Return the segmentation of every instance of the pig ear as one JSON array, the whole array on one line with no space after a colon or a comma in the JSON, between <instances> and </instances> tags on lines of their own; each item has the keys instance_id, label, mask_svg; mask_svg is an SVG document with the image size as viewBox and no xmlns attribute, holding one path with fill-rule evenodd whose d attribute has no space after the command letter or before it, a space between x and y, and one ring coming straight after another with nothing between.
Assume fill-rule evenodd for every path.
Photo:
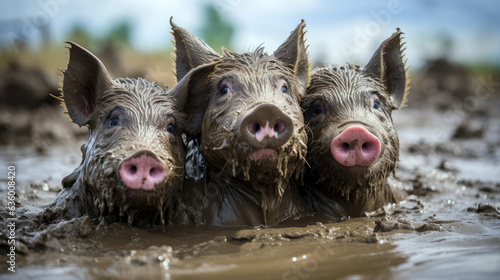
<instances>
[{"instance_id":1,"label":"pig ear","mask_svg":"<svg viewBox=\"0 0 500 280\"><path fill-rule=\"evenodd\" d=\"M69 62L66 70L64 70L62 85L62 100L71 119L80 126L84 125L88 123L91 115L95 108L97 100L100 94L108 90L112 87L113 83L112 79L104 66L100 60L90 52L73 42L65 42L70 45Z\"/></svg>"},{"instance_id":2,"label":"pig ear","mask_svg":"<svg viewBox=\"0 0 500 280\"><path fill-rule=\"evenodd\" d=\"M187 115L187 119L186 126L184 131L189 137L193 137L197 135L201 132L201 125L209 102L210 90L208 83L210 73L212 73L217 62L211 62L200 66L191 70L173 87L169 94L171 94L179 110Z\"/></svg>"},{"instance_id":3,"label":"pig ear","mask_svg":"<svg viewBox=\"0 0 500 280\"><path fill-rule=\"evenodd\" d=\"M306 25L304 19L301 22L285 41L274 53L274 56L281 61L290 68L291 68L295 76L298 80L301 87L301 92L305 92L307 86L309 81L309 76L310 68L307 50L307 48L305 45L305 41L304 36L306 32L304 31Z\"/></svg>"},{"instance_id":4,"label":"pig ear","mask_svg":"<svg viewBox=\"0 0 500 280\"><path fill-rule=\"evenodd\" d=\"M221 57L221 56L210 47L200 38L192 34L183 28L177 26L173 21L173 17L171 17L170 22L172 29L172 34L174 35L175 55L174 59L175 63L177 80L179 81L192 69Z\"/></svg>"},{"instance_id":5,"label":"pig ear","mask_svg":"<svg viewBox=\"0 0 500 280\"><path fill-rule=\"evenodd\" d=\"M407 76L407 69L405 69L406 60L403 62L404 54L403 56L404 49L402 49L404 43L401 43L401 35L403 34L398 27L395 33L381 44L365 67L363 71L369 75L380 80L382 82L390 96L394 109L400 108L405 106L406 100L409 90L409 79Z\"/></svg>"}]
</instances>

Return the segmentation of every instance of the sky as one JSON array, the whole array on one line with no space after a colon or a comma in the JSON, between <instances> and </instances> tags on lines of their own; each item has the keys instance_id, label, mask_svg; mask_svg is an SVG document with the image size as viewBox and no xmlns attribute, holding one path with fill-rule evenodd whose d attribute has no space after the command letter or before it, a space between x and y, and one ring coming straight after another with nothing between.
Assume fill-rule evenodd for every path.
<instances>
[{"instance_id":1,"label":"sky","mask_svg":"<svg viewBox=\"0 0 500 280\"><path fill-rule=\"evenodd\" d=\"M398 26L405 34L407 45L406 56L413 67L419 68L429 59L434 59L445 55L452 60L463 63L486 62L500 66L500 0L454 0L422 0L385 0L381 1L365 0L338 1L316 0L291 0L283 1L261 0L184 0L180 1L88 0L84 1L76 0L0 0L0 45L8 49L14 37L23 35L28 45L37 46L41 37L40 32L33 26L41 26L48 29L52 40L56 42L67 40L68 33L77 24L84 25L88 30L97 35L105 34L113 26L124 19L130 21L134 28L131 41L134 47L142 51L154 51L169 47L171 38L169 20L173 15L175 23L198 35L203 21L203 6L211 3L219 10L219 15L234 25L236 32L232 50L237 51L252 49L262 44L270 54L278 47L303 18L306 22L308 31L306 35L312 60L326 64L351 62L364 65L381 42L392 34ZM450 49L442 48L445 40L453 42Z\"/></svg>"}]
</instances>

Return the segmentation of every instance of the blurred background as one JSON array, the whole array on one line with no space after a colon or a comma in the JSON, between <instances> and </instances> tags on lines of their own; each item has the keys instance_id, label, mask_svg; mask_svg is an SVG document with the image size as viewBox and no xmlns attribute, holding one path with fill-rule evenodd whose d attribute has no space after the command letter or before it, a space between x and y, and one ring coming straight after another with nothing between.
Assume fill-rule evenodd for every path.
<instances>
[{"instance_id":1,"label":"blurred background","mask_svg":"<svg viewBox=\"0 0 500 280\"><path fill-rule=\"evenodd\" d=\"M87 48L102 60L114 78L139 76L171 88L176 83L172 73L173 65L171 57L172 47L169 20L172 15L176 23L202 38L218 52L222 46L235 51L252 50L262 44L269 54L273 52L302 19L306 20L310 56L314 66L349 62L364 65L381 42L388 37L399 27L406 34L406 54L412 77L412 93L409 104L415 106L424 101L442 110L451 109L450 96L464 108L469 97L488 99L498 86L500 67L500 1L457 0L452 2L432 0L418 1L387 0L381 1L338 1L316 0L311 1L217 0L154 1L50 0L30 1L26 0L0 0L0 145L34 145L41 153L55 143L84 138L87 130L77 129L61 117L60 109L55 110L57 102L51 95L58 95L59 68L66 68L67 51L63 41L73 41Z\"/></svg>"}]
</instances>

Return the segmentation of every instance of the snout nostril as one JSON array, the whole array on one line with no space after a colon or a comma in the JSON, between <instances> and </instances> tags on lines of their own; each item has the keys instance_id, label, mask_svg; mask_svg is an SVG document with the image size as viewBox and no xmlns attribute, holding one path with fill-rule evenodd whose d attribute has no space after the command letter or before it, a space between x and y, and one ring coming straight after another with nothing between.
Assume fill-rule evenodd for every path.
<instances>
[{"instance_id":1,"label":"snout nostril","mask_svg":"<svg viewBox=\"0 0 500 280\"><path fill-rule=\"evenodd\" d=\"M346 167L357 166L369 166L376 162L381 152L382 145L379 138L364 128L359 126L351 126L347 128L333 139L330 144L330 151L336 162Z\"/></svg>"},{"instance_id":2,"label":"snout nostril","mask_svg":"<svg viewBox=\"0 0 500 280\"><path fill-rule=\"evenodd\" d=\"M281 122L277 122L274 127L274 131L276 131L277 133L281 133L285 130L286 126L285 123L280 121Z\"/></svg>"},{"instance_id":3,"label":"snout nostril","mask_svg":"<svg viewBox=\"0 0 500 280\"><path fill-rule=\"evenodd\" d=\"M366 142L362 144L362 148L363 150L367 150L370 149L371 145L369 142Z\"/></svg>"},{"instance_id":4,"label":"snout nostril","mask_svg":"<svg viewBox=\"0 0 500 280\"><path fill-rule=\"evenodd\" d=\"M135 165L131 165L129 168L129 172L132 174L135 174L137 171L137 167Z\"/></svg>"},{"instance_id":5,"label":"snout nostril","mask_svg":"<svg viewBox=\"0 0 500 280\"><path fill-rule=\"evenodd\" d=\"M250 133L251 131L254 134L258 132L261 128L261 126L256 122L252 122L249 126Z\"/></svg>"},{"instance_id":6,"label":"snout nostril","mask_svg":"<svg viewBox=\"0 0 500 280\"><path fill-rule=\"evenodd\" d=\"M120 179L124 186L129 189L150 191L155 189L156 186L165 179L168 173L167 165L160 161L152 152L146 151L139 151L128 159L121 163L119 170Z\"/></svg>"},{"instance_id":7,"label":"snout nostril","mask_svg":"<svg viewBox=\"0 0 500 280\"><path fill-rule=\"evenodd\" d=\"M350 147L348 143L342 143L341 148L341 149L345 151L349 150Z\"/></svg>"},{"instance_id":8,"label":"snout nostril","mask_svg":"<svg viewBox=\"0 0 500 280\"><path fill-rule=\"evenodd\" d=\"M239 128L242 140L250 147L261 148L276 148L281 147L286 144L295 132L294 128L294 124L291 117L274 104L264 103L257 106L242 119Z\"/></svg>"}]
</instances>

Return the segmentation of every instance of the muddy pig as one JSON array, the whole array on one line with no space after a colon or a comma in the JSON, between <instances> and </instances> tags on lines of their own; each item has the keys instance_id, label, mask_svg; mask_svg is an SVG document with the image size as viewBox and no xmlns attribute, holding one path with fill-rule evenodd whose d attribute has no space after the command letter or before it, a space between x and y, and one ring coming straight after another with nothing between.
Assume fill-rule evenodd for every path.
<instances>
[{"instance_id":1,"label":"muddy pig","mask_svg":"<svg viewBox=\"0 0 500 280\"><path fill-rule=\"evenodd\" d=\"M293 180L301 173L307 150L307 134L305 130L302 112L299 105L299 99L304 93L307 86L309 69L308 57L304 39L305 22L300 23L283 44L271 55L264 52L262 47L242 54L223 49L223 55L218 54L202 40L171 21L176 47L176 69L177 79L181 79L195 66L212 64L211 70L193 74L193 83L188 88L189 122L193 129L189 136L201 144L203 162L206 166L203 179L191 185L185 184L184 196L180 203L178 219L183 223L190 223L227 226L232 225L275 225L284 220L300 215L307 207Z\"/></svg>"},{"instance_id":2,"label":"muddy pig","mask_svg":"<svg viewBox=\"0 0 500 280\"><path fill-rule=\"evenodd\" d=\"M81 146L82 160L80 166L62 180L63 189L54 202L42 216L46 223L58 218L69 219L86 215L95 218L103 218L110 222L121 221L140 226L164 224L164 213L180 191L183 183L184 171L185 149L181 136L186 118L184 107L186 98L181 95L182 81L170 91L162 88L141 78L134 79L126 78L112 79L105 67L97 57L77 44L70 42L69 61L62 80L62 96L60 100L71 120L78 125L88 127L88 137L86 143Z\"/></svg>"},{"instance_id":3,"label":"muddy pig","mask_svg":"<svg viewBox=\"0 0 500 280\"><path fill-rule=\"evenodd\" d=\"M394 203L402 199L401 193L390 185L387 180L394 171L399 158L399 141L391 115L392 111L403 107L409 90L409 81L406 70L401 40L402 34L399 30L382 43L364 69L348 63L343 66L334 65L314 70L306 95L301 104L304 111L305 121L310 130L307 161L310 165L305 175L306 189L306 197L311 207L317 214L335 218L360 216L365 212L377 209L388 203Z\"/></svg>"}]
</instances>

